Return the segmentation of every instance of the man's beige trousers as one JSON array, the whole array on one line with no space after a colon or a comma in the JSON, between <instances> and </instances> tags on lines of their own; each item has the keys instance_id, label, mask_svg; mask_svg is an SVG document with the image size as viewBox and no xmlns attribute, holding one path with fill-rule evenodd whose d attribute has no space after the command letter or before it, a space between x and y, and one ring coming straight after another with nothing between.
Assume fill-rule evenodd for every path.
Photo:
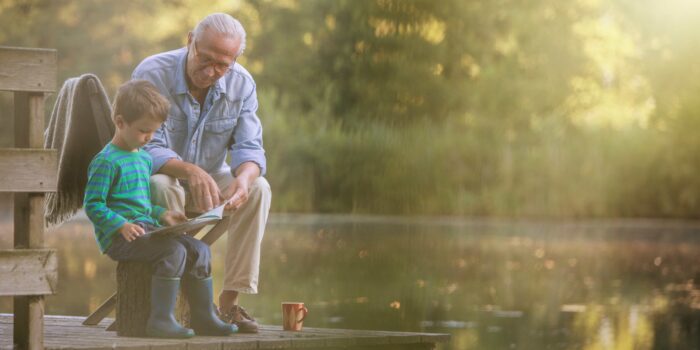
<instances>
[{"instance_id":1,"label":"man's beige trousers","mask_svg":"<svg viewBox=\"0 0 700 350\"><path fill-rule=\"evenodd\" d=\"M258 177L250 187L248 201L231 215L223 219L228 221L227 247L224 270L224 282L223 289L236 291L241 293L256 294L258 290L258 284L261 249L261 245L271 203L271 191L268 182L262 177ZM182 213L196 211L189 192L177 179L161 174L151 175L151 194L153 203L171 210L176 210ZM219 175L212 175L221 191L228 187L234 179L230 172Z\"/></svg>"}]
</instances>

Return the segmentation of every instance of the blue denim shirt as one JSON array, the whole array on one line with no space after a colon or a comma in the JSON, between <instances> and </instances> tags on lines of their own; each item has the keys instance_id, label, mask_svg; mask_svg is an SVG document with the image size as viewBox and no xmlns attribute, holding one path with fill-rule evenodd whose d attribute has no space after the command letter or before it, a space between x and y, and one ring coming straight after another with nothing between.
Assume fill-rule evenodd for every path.
<instances>
[{"instance_id":1,"label":"blue denim shirt","mask_svg":"<svg viewBox=\"0 0 700 350\"><path fill-rule=\"evenodd\" d=\"M237 63L209 89L203 106L189 93L185 79L186 47L176 50L162 53L146 58L137 66L132 75L132 79L144 79L152 82L171 103L168 119L144 148L153 157L153 172L155 173L169 160L174 158L195 164L211 174L233 171L244 162L252 161L258 164L263 176L266 171L266 161L262 138L262 126L256 114L258 106L255 83L252 77L242 66ZM230 151L230 164L226 164L226 156Z\"/></svg>"}]
</instances>

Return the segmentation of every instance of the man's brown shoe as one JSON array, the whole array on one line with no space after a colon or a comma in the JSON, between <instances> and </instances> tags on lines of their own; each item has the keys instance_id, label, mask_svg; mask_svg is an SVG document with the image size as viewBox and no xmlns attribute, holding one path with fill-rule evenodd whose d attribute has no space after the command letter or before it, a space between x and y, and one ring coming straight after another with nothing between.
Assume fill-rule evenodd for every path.
<instances>
[{"instance_id":1,"label":"man's brown shoe","mask_svg":"<svg viewBox=\"0 0 700 350\"><path fill-rule=\"evenodd\" d=\"M229 323L234 324L238 327L239 332L244 333L258 333L259 326L255 319L248 314L243 307L237 305L233 305L228 311L220 315L220 319L225 322Z\"/></svg>"}]
</instances>

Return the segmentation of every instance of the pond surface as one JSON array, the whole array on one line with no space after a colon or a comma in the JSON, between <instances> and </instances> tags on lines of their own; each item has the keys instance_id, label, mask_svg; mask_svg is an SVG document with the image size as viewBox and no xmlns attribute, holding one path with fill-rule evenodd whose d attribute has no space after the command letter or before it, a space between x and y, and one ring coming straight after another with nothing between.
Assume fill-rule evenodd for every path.
<instances>
[{"instance_id":1,"label":"pond surface","mask_svg":"<svg viewBox=\"0 0 700 350\"><path fill-rule=\"evenodd\" d=\"M242 304L264 324L281 324L280 301L305 301L310 311L305 326L364 329L443 332L452 334L452 342L440 349L690 349L700 347L700 293L692 283L700 278L700 224L669 221L510 221L398 218L272 214L264 242L259 295L242 297ZM58 249L60 269L58 294L47 298L46 311L50 314L86 316L115 290L115 263L98 252L91 226L84 216L77 217L46 234L47 245ZM225 244L221 241L213 246L215 290L220 288ZM0 298L0 312L11 312L11 298ZM0 245L8 247L10 238L5 233L0 238ZM10 220L4 220L1 232L11 232Z\"/></svg>"}]
</instances>

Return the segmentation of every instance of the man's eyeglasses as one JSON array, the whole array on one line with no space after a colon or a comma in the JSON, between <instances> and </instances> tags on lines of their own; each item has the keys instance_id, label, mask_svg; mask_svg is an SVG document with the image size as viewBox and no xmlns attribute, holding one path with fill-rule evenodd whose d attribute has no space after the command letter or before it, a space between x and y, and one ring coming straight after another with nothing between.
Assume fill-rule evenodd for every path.
<instances>
[{"instance_id":1,"label":"man's eyeglasses","mask_svg":"<svg viewBox=\"0 0 700 350\"><path fill-rule=\"evenodd\" d=\"M196 44L196 40L193 40L193 46L194 54L198 61L202 66L211 66L218 75L222 75L226 73L230 68L230 64L218 62L214 59L206 55L201 54L198 50Z\"/></svg>"}]
</instances>

